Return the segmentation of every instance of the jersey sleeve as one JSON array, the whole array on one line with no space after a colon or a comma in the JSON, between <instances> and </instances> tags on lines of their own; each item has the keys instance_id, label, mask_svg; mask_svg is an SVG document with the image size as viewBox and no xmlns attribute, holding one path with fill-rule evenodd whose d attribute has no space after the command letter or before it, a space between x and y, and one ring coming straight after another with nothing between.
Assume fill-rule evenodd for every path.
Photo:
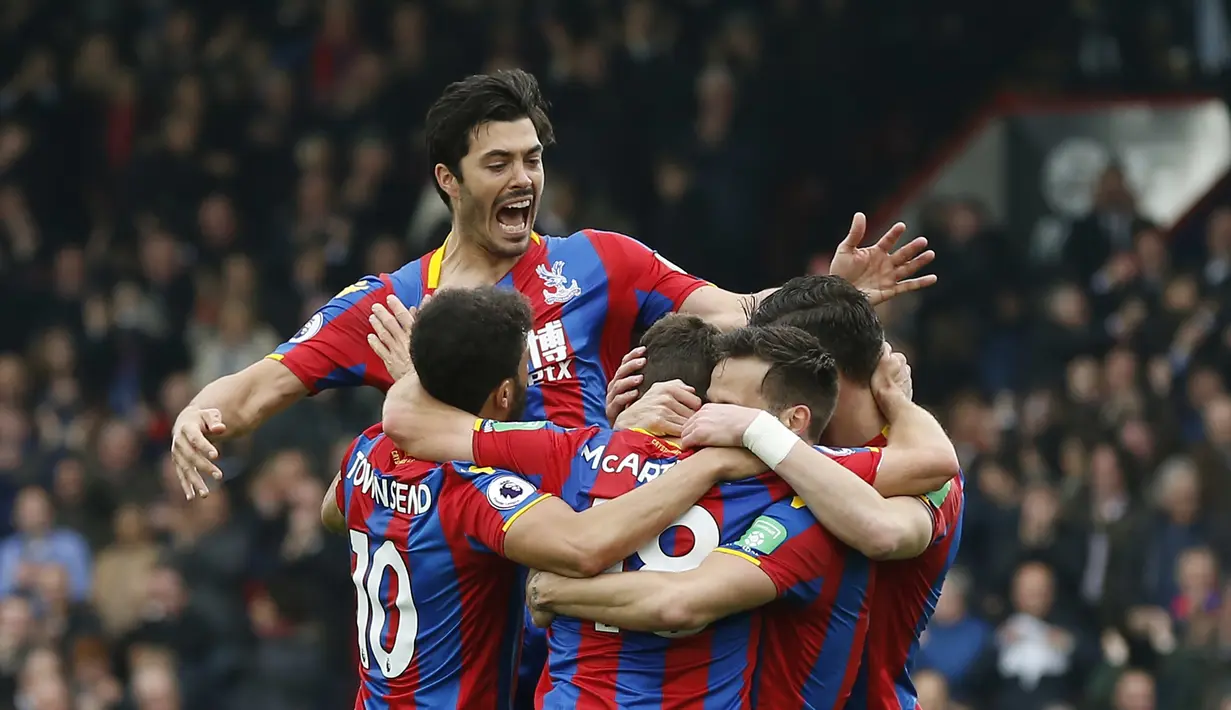
<instances>
[{"instance_id":1,"label":"jersey sleeve","mask_svg":"<svg viewBox=\"0 0 1231 710\"><path fill-rule=\"evenodd\" d=\"M372 306L393 292L387 277L367 276L341 291L311 317L299 331L267 357L282 363L303 382L311 395L332 388L367 385L387 389L392 383L384 364L368 345L367 336L372 330L369 320Z\"/></svg>"},{"instance_id":2,"label":"jersey sleeve","mask_svg":"<svg viewBox=\"0 0 1231 710\"><path fill-rule=\"evenodd\" d=\"M690 274L635 239L618 233L587 230L587 233L607 262L609 278L612 282L631 287L636 299L635 323L638 329L645 329L669 313L679 310L686 298L699 288L712 285ZM617 304L609 304L609 308L614 308Z\"/></svg>"},{"instance_id":3,"label":"jersey sleeve","mask_svg":"<svg viewBox=\"0 0 1231 710\"><path fill-rule=\"evenodd\" d=\"M774 583L780 598L800 603L809 603L819 594L827 571L835 554L834 541L815 520L800 498L795 497L777 502L765 510L736 542L718 547L719 552L736 555L760 567Z\"/></svg>"},{"instance_id":4,"label":"jersey sleeve","mask_svg":"<svg viewBox=\"0 0 1231 710\"><path fill-rule=\"evenodd\" d=\"M870 485L874 484L881 460L884 452L878 447L842 448L833 448L822 446L816 446L815 449L854 473Z\"/></svg>"},{"instance_id":5,"label":"jersey sleeve","mask_svg":"<svg viewBox=\"0 0 1231 710\"><path fill-rule=\"evenodd\" d=\"M459 506L463 531L470 539L497 554L503 556L505 535L511 526L521 514L551 495L540 490L523 477L509 471L455 462L450 465L454 473L463 479L461 493L464 499Z\"/></svg>"},{"instance_id":6,"label":"jersey sleeve","mask_svg":"<svg viewBox=\"0 0 1231 710\"><path fill-rule=\"evenodd\" d=\"M933 525L931 545L935 545L944 540L950 533L957 522L955 518L960 512L960 507L954 504L950 497L962 495L960 489L951 480L945 483L941 488L918 497L924 502L932 517Z\"/></svg>"},{"instance_id":7,"label":"jersey sleeve","mask_svg":"<svg viewBox=\"0 0 1231 710\"><path fill-rule=\"evenodd\" d=\"M499 422L491 420L477 421L472 438L472 448L476 465L507 469L529 477L541 477L539 485L543 490L559 495L570 473L572 462L580 448L597 433L598 427L566 429L545 421L533 422Z\"/></svg>"}]
</instances>

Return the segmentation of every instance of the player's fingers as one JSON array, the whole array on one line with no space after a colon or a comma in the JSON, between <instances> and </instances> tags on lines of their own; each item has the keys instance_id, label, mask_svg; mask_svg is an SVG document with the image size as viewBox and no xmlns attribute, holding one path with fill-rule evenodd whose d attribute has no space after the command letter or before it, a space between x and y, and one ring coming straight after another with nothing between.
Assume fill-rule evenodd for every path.
<instances>
[{"instance_id":1,"label":"player's fingers","mask_svg":"<svg viewBox=\"0 0 1231 710\"><path fill-rule=\"evenodd\" d=\"M369 346L387 366L391 362L390 351L376 334L367 334L367 341Z\"/></svg>"},{"instance_id":2,"label":"player's fingers","mask_svg":"<svg viewBox=\"0 0 1231 710\"><path fill-rule=\"evenodd\" d=\"M609 399L607 406L607 412L609 421L611 421L631 405L637 398L637 391L630 391L615 396Z\"/></svg>"},{"instance_id":3,"label":"player's fingers","mask_svg":"<svg viewBox=\"0 0 1231 710\"><path fill-rule=\"evenodd\" d=\"M617 369L614 375L613 379L623 378L639 372L643 369L646 363L646 359L640 356L630 358L626 357Z\"/></svg>"},{"instance_id":4,"label":"player's fingers","mask_svg":"<svg viewBox=\"0 0 1231 710\"><path fill-rule=\"evenodd\" d=\"M866 217L861 211L854 214L848 234L838 246L837 252L852 251L860 246L866 233Z\"/></svg>"},{"instance_id":5,"label":"player's fingers","mask_svg":"<svg viewBox=\"0 0 1231 710\"><path fill-rule=\"evenodd\" d=\"M929 264L934 260L936 256L935 251L928 250L905 263L896 266L894 271L896 279L900 280L916 273Z\"/></svg>"},{"instance_id":6,"label":"player's fingers","mask_svg":"<svg viewBox=\"0 0 1231 710\"><path fill-rule=\"evenodd\" d=\"M621 363L623 364L638 358L643 358L646 353L646 348L643 346L637 346L628 352L622 359Z\"/></svg>"},{"instance_id":7,"label":"player's fingers","mask_svg":"<svg viewBox=\"0 0 1231 710\"><path fill-rule=\"evenodd\" d=\"M892 252L892 260L895 266L899 266L908 262L922 254L926 249L929 243L926 237L919 236L912 240L906 244Z\"/></svg>"},{"instance_id":8,"label":"player's fingers","mask_svg":"<svg viewBox=\"0 0 1231 710\"><path fill-rule=\"evenodd\" d=\"M213 434L221 434L225 432L226 426L222 420L221 411L213 407L201 410L202 420L207 430Z\"/></svg>"},{"instance_id":9,"label":"player's fingers","mask_svg":"<svg viewBox=\"0 0 1231 710\"><path fill-rule=\"evenodd\" d=\"M396 295L391 295L386 300L388 307L398 322L406 332L409 332L414 323L417 311L404 305Z\"/></svg>"},{"instance_id":10,"label":"player's fingers","mask_svg":"<svg viewBox=\"0 0 1231 710\"><path fill-rule=\"evenodd\" d=\"M904 223L900 222L893 224L878 241L876 246L887 253L891 252L894 246L905 232L907 228Z\"/></svg>"},{"instance_id":11,"label":"player's fingers","mask_svg":"<svg viewBox=\"0 0 1231 710\"><path fill-rule=\"evenodd\" d=\"M691 388L685 389L686 386L682 385L668 390L672 398L671 403L679 407L672 407L674 411L681 412L687 412L687 416L691 417L693 413L701 407L703 403Z\"/></svg>"},{"instance_id":12,"label":"player's fingers","mask_svg":"<svg viewBox=\"0 0 1231 710\"><path fill-rule=\"evenodd\" d=\"M608 391L608 399L620 396L631 394L635 396L637 389L643 380L643 375L635 374L630 376L614 380L609 384Z\"/></svg>"},{"instance_id":13,"label":"player's fingers","mask_svg":"<svg viewBox=\"0 0 1231 710\"><path fill-rule=\"evenodd\" d=\"M937 282L937 276L932 274L901 281L895 285L894 294L897 295L919 290L931 286Z\"/></svg>"},{"instance_id":14,"label":"player's fingers","mask_svg":"<svg viewBox=\"0 0 1231 710\"><path fill-rule=\"evenodd\" d=\"M198 461L205 461L205 465L212 468L210 463L202 457L195 458L181 446L172 455L176 468L177 476L188 500L195 498L198 494L204 497L208 495L208 488L200 473L200 469L197 464Z\"/></svg>"},{"instance_id":15,"label":"player's fingers","mask_svg":"<svg viewBox=\"0 0 1231 710\"><path fill-rule=\"evenodd\" d=\"M375 304L372 310L372 314L376 319L394 339L392 342L399 342L408 338L408 332L393 314L381 304Z\"/></svg>"},{"instance_id":16,"label":"player's fingers","mask_svg":"<svg viewBox=\"0 0 1231 710\"><path fill-rule=\"evenodd\" d=\"M370 322L376 335L390 351L402 345L404 338L399 338L397 334L401 327L395 322L391 323L387 320L383 319L378 316L374 313L370 318ZM386 312L386 317L392 320L392 316Z\"/></svg>"}]
</instances>

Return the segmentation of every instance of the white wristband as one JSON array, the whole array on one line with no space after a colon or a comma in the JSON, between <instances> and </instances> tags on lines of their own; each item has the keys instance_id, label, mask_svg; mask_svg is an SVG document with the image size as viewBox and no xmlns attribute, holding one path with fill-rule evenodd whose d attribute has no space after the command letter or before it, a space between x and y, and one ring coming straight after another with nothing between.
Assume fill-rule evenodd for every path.
<instances>
[{"instance_id":1,"label":"white wristband","mask_svg":"<svg viewBox=\"0 0 1231 710\"><path fill-rule=\"evenodd\" d=\"M795 443L800 441L799 437L775 417L767 412L762 411L754 419L743 434L743 446L759 458L771 469L775 469L789 454Z\"/></svg>"}]
</instances>

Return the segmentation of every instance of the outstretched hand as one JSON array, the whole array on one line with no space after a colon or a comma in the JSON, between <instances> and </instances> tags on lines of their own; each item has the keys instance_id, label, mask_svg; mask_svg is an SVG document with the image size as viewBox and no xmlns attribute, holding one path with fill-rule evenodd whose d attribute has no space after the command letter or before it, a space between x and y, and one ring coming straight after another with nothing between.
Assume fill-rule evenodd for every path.
<instances>
[{"instance_id":1,"label":"outstretched hand","mask_svg":"<svg viewBox=\"0 0 1231 710\"><path fill-rule=\"evenodd\" d=\"M398 381L413 369L410 353L411 332L417 315L417 308L408 308L394 295L390 295L386 300L386 304L376 303L372 308L372 314L368 317L374 331L367 336L368 344L383 362L393 381Z\"/></svg>"},{"instance_id":2,"label":"outstretched hand","mask_svg":"<svg viewBox=\"0 0 1231 710\"><path fill-rule=\"evenodd\" d=\"M933 274L913 277L925 266L934 260L936 253L928 249L928 240L920 236L894 251L894 246L906 231L906 225L900 222L895 224L872 246L860 247L866 235L867 219L863 213L855 213L848 236L838 245L831 263L830 272L849 281L866 294L873 306L899 295L931 286L938 278Z\"/></svg>"}]
</instances>

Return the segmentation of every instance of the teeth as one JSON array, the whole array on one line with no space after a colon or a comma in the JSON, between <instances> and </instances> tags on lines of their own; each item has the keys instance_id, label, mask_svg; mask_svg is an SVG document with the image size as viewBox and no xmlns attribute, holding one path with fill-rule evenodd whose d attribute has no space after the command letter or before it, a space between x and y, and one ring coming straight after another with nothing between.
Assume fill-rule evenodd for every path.
<instances>
[{"instance_id":1,"label":"teeth","mask_svg":"<svg viewBox=\"0 0 1231 710\"><path fill-rule=\"evenodd\" d=\"M518 209L527 208L530 206L531 202L529 198L516 202L509 203L503 206L505 208L511 208Z\"/></svg>"}]
</instances>

